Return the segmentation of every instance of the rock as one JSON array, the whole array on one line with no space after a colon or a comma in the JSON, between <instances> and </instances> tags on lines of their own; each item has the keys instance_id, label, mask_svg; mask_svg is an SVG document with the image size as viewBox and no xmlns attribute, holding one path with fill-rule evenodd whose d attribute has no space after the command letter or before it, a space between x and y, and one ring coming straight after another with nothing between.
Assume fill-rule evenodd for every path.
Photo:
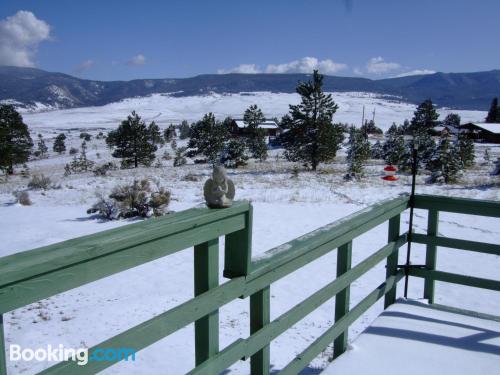
<instances>
[{"instance_id":1,"label":"rock","mask_svg":"<svg viewBox=\"0 0 500 375\"><path fill-rule=\"evenodd\" d=\"M214 166L212 177L207 180L204 186L204 196L208 207L213 208L225 208L231 206L235 195L235 188L233 183L227 176L225 169L221 166Z\"/></svg>"}]
</instances>

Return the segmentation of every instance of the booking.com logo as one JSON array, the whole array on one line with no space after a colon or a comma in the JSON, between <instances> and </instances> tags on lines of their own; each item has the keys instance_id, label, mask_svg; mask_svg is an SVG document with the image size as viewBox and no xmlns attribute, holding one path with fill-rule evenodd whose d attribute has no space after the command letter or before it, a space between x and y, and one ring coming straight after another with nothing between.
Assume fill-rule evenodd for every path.
<instances>
[{"instance_id":1,"label":"booking.com logo","mask_svg":"<svg viewBox=\"0 0 500 375\"><path fill-rule=\"evenodd\" d=\"M94 362L112 361L114 362L123 360L128 361L128 360L135 361L135 357L136 351L131 348L95 348L89 356L89 348L67 348L60 344L54 347L50 344L43 348L31 349L33 348L23 348L19 345L13 343L9 348L9 358L12 362L21 360L26 361L64 361L76 361L78 365L83 366L90 362Z\"/></svg>"}]
</instances>

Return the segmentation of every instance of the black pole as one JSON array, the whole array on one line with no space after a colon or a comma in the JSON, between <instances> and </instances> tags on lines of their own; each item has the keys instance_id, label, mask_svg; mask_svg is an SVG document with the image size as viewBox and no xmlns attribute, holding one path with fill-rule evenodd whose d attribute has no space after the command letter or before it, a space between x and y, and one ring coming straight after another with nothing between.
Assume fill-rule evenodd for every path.
<instances>
[{"instance_id":1,"label":"black pole","mask_svg":"<svg viewBox=\"0 0 500 375\"><path fill-rule=\"evenodd\" d=\"M410 206L410 211L409 226L407 248L407 254L405 266L404 268L405 272L404 298L407 298L408 290L409 269L410 263L411 251L412 237L413 227L414 205L415 189L417 168L418 164L417 161L418 153L418 147L414 139L413 149L413 153L412 158L413 158L412 165L412 182L410 200L409 202Z\"/></svg>"}]
</instances>

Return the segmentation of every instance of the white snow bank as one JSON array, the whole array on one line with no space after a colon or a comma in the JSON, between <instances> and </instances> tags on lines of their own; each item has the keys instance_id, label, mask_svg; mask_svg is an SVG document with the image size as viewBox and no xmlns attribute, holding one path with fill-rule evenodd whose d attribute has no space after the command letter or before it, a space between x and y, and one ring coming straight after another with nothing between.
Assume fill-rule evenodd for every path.
<instances>
[{"instance_id":1,"label":"white snow bank","mask_svg":"<svg viewBox=\"0 0 500 375\"><path fill-rule=\"evenodd\" d=\"M394 373L399 370L407 375L478 374L497 374L500 368L500 322L473 317L461 314L438 310L420 302L402 300L387 309L353 342L352 348L342 355L326 368L323 374L361 374L382 375Z\"/></svg>"}]
</instances>

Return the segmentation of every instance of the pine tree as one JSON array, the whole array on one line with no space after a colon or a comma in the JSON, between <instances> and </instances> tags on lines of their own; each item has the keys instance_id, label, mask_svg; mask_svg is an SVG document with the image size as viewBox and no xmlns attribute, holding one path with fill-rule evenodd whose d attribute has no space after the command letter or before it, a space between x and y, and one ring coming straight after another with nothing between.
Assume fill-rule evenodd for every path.
<instances>
[{"instance_id":1,"label":"pine tree","mask_svg":"<svg viewBox=\"0 0 500 375\"><path fill-rule=\"evenodd\" d=\"M48 151L48 147L47 147L44 139L42 135L43 134L38 134L37 149L34 154L35 154L35 156L42 158L46 158L47 156Z\"/></svg>"},{"instance_id":2,"label":"pine tree","mask_svg":"<svg viewBox=\"0 0 500 375\"><path fill-rule=\"evenodd\" d=\"M148 127L148 130L150 138L150 143L154 145L158 144L162 145L165 143L164 139L161 134L159 126L158 126L153 120Z\"/></svg>"},{"instance_id":3,"label":"pine tree","mask_svg":"<svg viewBox=\"0 0 500 375\"><path fill-rule=\"evenodd\" d=\"M25 163L28 160L33 144L32 140L29 133L28 127L23 121L22 117L15 109L13 105L0 105L0 169L4 171L7 174L13 174L14 170L13 168L15 164Z\"/></svg>"},{"instance_id":4,"label":"pine tree","mask_svg":"<svg viewBox=\"0 0 500 375\"><path fill-rule=\"evenodd\" d=\"M417 143L417 161L418 163L417 168L420 169L425 168L428 163L435 153L436 149L436 144L428 131L424 128L420 128L413 133L413 138L405 142L405 153L404 160L400 168L410 171L412 167L413 163L413 154L414 144Z\"/></svg>"},{"instance_id":5,"label":"pine tree","mask_svg":"<svg viewBox=\"0 0 500 375\"><path fill-rule=\"evenodd\" d=\"M427 169L433 172L430 181L433 182L438 182L442 179L446 183L455 182L463 169L463 165L459 155L457 145L450 142L449 138L445 136L441 140L432 158L427 162Z\"/></svg>"},{"instance_id":6,"label":"pine tree","mask_svg":"<svg viewBox=\"0 0 500 375\"><path fill-rule=\"evenodd\" d=\"M65 143L66 137L64 133L60 133L55 139L53 145L53 151L58 153L61 154L65 152L67 150L66 149Z\"/></svg>"},{"instance_id":7,"label":"pine tree","mask_svg":"<svg viewBox=\"0 0 500 375\"><path fill-rule=\"evenodd\" d=\"M168 128L164 130L164 141L168 143L172 141L172 140L176 135L175 127L171 124Z\"/></svg>"},{"instance_id":8,"label":"pine tree","mask_svg":"<svg viewBox=\"0 0 500 375\"><path fill-rule=\"evenodd\" d=\"M213 113L209 113L204 116L202 120L194 124L191 128L191 136L188 145L188 156L193 157L197 155L204 155L210 163L214 164L218 162L225 145L225 143L228 138L228 129L220 121L216 121L215 117Z\"/></svg>"},{"instance_id":9,"label":"pine tree","mask_svg":"<svg viewBox=\"0 0 500 375\"><path fill-rule=\"evenodd\" d=\"M132 165L137 168L139 164L149 166L155 158L155 153L158 147L152 143L151 135L147 126L137 113L134 110L120 125L116 130L109 132L106 140L107 146L114 148L112 156L116 158L122 158L122 167L129 167Z\"/></svg>"},{"instance_id":10,"label":"pine tree","mask_svg":"<svg viewBox=\"0 0 500 375\"><path fill-rule=\"evenodd\" d=\"M226 146L222 155L221 162L225 167L230 168L238 168L239 166L243 166L247 164L248 157L245 152L246 146L244 141L240 138L234 138L229 141Z\"/></svg>"},{"instance_id":11,"label":"pine tree","mask_svg":"<svg viewBox=\"0 0 500 375\"><path fill-rule=\"evenodd\" d=\"M369 158L370 154L370 146L368 141L365 137L364 133L361 129L359 130L352 126L349 132L348 149L347 155L348 171L351 176L363 175L363 163Z\"/></svg>"},{"instance_id":12,"label":"pine tree","mask_svg":"<svg viewBox=\"0 0 500 375\"><path fill-rule=\"evenodd\" d=\"M393 124L386 133L386 140L383 146L383 158L388 165L392 165L400 167L403 165L406 157L406 153L405 142L404 138L397 126Z\"/></svg>"},{"instance_id":13,"label":"pine tree","mask_svg":"<svg viewBox=\"0 0 500 375\"><path fill-rule=\"evenodd\" d=\"M313 80L306 82L299 82L296 91L301 97L301 103L297 105L290 105L290 123L287 124L288 130L284 133L282 138L285 149L285 157L291 161L301 161L310 166L315 171L319 163L333 160L343 140L343 134L342 130L339 126L332 123L332 118L338 107L334 102L330 94L326 94L322 91L323 77L316 69L313 74Z\"/></svg>"},{"instance_id":14,"label":"pine tree","mask_svg":"<svg viewBox=\"0 0 500 375\"><path fill-rule=\"evenodd\" d=\"M247 144L253 158L258 159L262 161L267 159L267 145L264 131L258 127L261 123L265 121L265 118L262 111L258 107L257 105L252 105L245 111L243 119L247 125L248 137L248 142Z\"/></svg>"},{"instance_id":15,"label":"pine tree","mask_svg":"<svg viewBox=\"0 0 500 375\"><path fill-rule=\"evenodd\" d=\"M370 158L373 159L383 159L384 157L384 153L383 146L381 142L377 140L375 144L373 144L370 148Z\"/></svg>"},{"instance_id":16,"label":"pine tree","mask_svg":"<svg viewBox=\"0 0 500 375\"><path fill-rule=\"evenodd\" d=\"M185 120L183 120L180 125L179 128L179 138L182 140L189 138L190 134L190 128L189 123Z\"/></svg>"},{"instance_id":17,"label":"pine tree","mask_svg":"<svg viewBox=\"0 0 500 375\"><path fill-rule=\"evenodd\" d=\"M436 110L431 100L427 99L418 106L416 111L414 112L414 116L411 121L410 125L410 129L413 133L425 130L428 131L437 126L438 122L439 115Z\"/></svg>"},{"instance_id":18,"label":"pine tree","mask_svg":"<svg viewBox=\"0 0 500 375\"><path fill-rule=\"evenodd\" d=\"M443 123L444 126L448 126L453 128L458 129L460 125L461 121L461 116L455 113L449 113L446 117Z\"/></svg>"},{"instance_id":19,"label":"pine tree","mask_svg":"<svg viewBox=\"0 0 500 375\"><path fill-rule=\"evenodd\" d=\"M500 123L500 108L498 104L498 99L496 96L492 101L488 114L485 120L486 123Z\"/></svg>"},{"instance_id":20,"label":"pine tree","mask_svg":"<svg viewBox=\"0 0 500 375\"><path fill-rule=\"evenodd\" d=\"M468 137L463 133L459 133L457 143L457 151L464 168L470 168L474 163L475 152L473 140Z\"/></svg>"}]
</instances>

